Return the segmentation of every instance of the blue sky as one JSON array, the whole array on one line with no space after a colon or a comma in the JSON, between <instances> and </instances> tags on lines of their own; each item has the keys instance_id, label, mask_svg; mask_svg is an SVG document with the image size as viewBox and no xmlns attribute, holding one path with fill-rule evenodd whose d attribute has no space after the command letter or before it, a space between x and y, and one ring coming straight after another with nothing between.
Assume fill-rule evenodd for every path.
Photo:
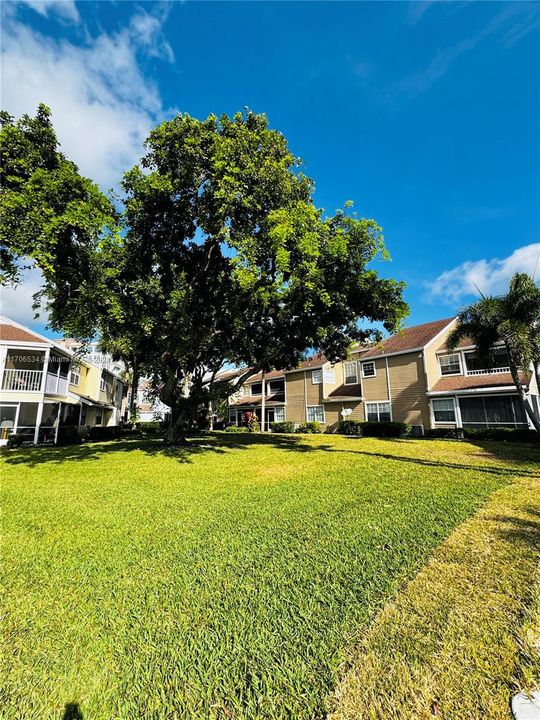
<instances>
[{"instance_id":1,"label":"blue sky","mask_svg":"<svg viewBox=\"0 0 540 720\"><path fill-rule=\"evenodd\" d=\"M4 2L2 105L14 115L33 111L40 100L49 104L65 152L105 188L115 185L123 172L140 158L142 140L153 125L179 111L202 118L211 113L233 113L246 107L267 114L271 125L284 133L294 153L306 160L305 170L316 182L316 203L331 213L351 198L360 214L374 218L382 225L392 262L377 265L382 273L406 281L411 324L452 315L463 304L474 299L475 283L483 292L498 292L515 269L532 272L540 252L540 4L511 2L250 3L206 2L144 3L29 1L22 3ZM3 294L3 312L42 330L43 320L33 323L28 298L40 283L36 273L30 273L23 287Z\"/></svg>"}]
</instances>

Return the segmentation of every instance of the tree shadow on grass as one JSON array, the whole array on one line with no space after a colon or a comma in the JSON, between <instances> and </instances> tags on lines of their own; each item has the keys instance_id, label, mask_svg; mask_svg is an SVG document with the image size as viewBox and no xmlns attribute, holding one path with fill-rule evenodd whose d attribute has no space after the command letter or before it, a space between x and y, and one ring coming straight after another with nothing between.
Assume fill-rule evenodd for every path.
<instances>
[{"instance_id":1,"label":"tree shadow on grass","mask_svg":"<svg viewBox=\"0 0 540 720\"><path fill-rule=\"evenodd\" d=\"M198 455L211 454L222 455L235 450L244 450L256 446L273 446L286 451L305 453L333 449L330 445L313 446L304 442L299 436L273 435L229 434L209 434L188 438L185 445L171 446L165 445L162 439L125 439L63 447L31 447L8 451L5 457L6 464L32 467L47 464L62 464L66 462L77 462L91 460L99 460L110 453L139 451L151 456L167 457L182 463L191 463Z\"/></svg>"},{"instance_id":2,"label":"tree shadow on grass","mask_svg":"<svg viewBox=\"0 0 540 720\"><path fill-rule=\"evenodd\" d=\"M78 703L69 703L65 705L64 712L62 716L62 720L84 720L84 716Z\"/></svg>"},{"instance_id":3,"label":"tree shadow on grass","mask_svg":"<svg viewBox=\"0 0 540 720\"><path fill-rule=\"evenodd\" d=\"M337 447L333 444L307 443L305 437L296 435L264 434L205 433L188 439L185 445L169 447L160 439L123 439L64 447L28 448L8 451L5 462L12 465L23 465L29 467L47 464L59 464L89 460L99 460L110 453L139 451L151 456L167 457L182 463L192 463L199 455L210 454L222 455L237 450L244 450L261 446L271 446L283 451L297 453L322 453L352 454L382 459L430 468L446 468L458 471L472 471L505 477L522 476L540 478L540 465L538 471L516 466L527 463L527 459L523 459L523 452L510 447L505 451L497 446L495 454L487 443L480 446L496 458L513 463L510 467L455 462L396 454L391 452L357 449L355 445L362 442L364 438L351 438L351 448ZM397 441L378 439L380 446L388 443L389 449ZM403 440L401 444L405 445L411 441Z\"/></svg>"},{"instance_id":4,"label":"tree shadow on grass","mask_svg":"<svg viewBox=\"0 0 540 720\"><path fill-rule=\"evenodd\" d=\"M487 516L488 520L496 522L502 526L496 530L498 535L512 543L519 543L529 545L536 554L540 555L540 510L530 507L526 507L521 510L526 517L515 517L499 515Z\"/></svg>"}]
</instances>

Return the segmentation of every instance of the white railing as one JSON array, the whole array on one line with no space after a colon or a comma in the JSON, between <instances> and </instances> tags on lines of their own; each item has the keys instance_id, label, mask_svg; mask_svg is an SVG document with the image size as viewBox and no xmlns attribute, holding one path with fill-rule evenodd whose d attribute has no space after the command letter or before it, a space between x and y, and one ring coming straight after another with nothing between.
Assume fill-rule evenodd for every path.
<instances>
[{"instance_id":1,"label":"white railing","mask_svg":"<svg viewBox=\"0 0 540 720\"><path fill-rule=\"evenodd\" d=\"M467 369L466 374L470 376L473 375L496 374L510 373L510 367L499 367L497 368L488 369L468 370Z\"/></svg>"},{"instance_id":2,"label":"white railing","mask_svg":"<svg viewBox=\"0 0 540 720\"><path fill-rule=\"evenodd\" d=\"M42 371L38 370L29 370L5 369L3 378L2 389L10 391L24 391L35 392L40 391L42 380Z\"/></svg>"},{"instance_id":3,"label":"white railing","mask_svg":"<svg viewBox=\"0 0 540 720\"><path fill-rule=\"evenodd\" d=\"M47 373L46 380L45 391L47 394L64 395L67 393L68 385L68 378L66 377L58 376L57 374Z\"/></svg>"}]
</instances>

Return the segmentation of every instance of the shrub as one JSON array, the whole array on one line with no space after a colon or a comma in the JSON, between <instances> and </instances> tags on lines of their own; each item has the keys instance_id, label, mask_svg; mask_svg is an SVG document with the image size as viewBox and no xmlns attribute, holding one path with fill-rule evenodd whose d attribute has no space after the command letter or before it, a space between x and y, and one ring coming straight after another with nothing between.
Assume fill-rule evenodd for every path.
<instances>
[{"instance_id":1,"label":"shrub","mask_svg":"<svg viewBox=\"0 0 540 720\"><path fill-rule=\"evenodd\" d=\"M410 433L411 427L408 423L392 422L365 422L361 424L361 434L366 437L395 437L400 438L407 437Z\"/></svg>"},{"instance_id":2,"label":"shrub","mask_svg":"<svg viewBox=\"0 0 540 720\"><path fill-rule=\"evenodd\" d=\"M22 433L16 433L8 437L7 443L7 448L16 448L20 447L26 436Z\"/></svg>"},{"instance_id":3,"label":"shrub","mask_svg":"<svg viewBox=\"0 0 540 720\"><path fill-rule=\"evenodd\" d=\"M277 421L270 424L270 428L272 433L294 433L295 429L295 423L291 421Z\"/></svg>"},{"instance_id":4,"label":"shrub","mask_svg":"<svg viewBox=\"0 0 540 720\"><path fill-rule=\"evenodd\" d=\"M322 431L321 424L316 421L311 421L300 424L296 430L296 433L311 434L320 434Z\"/></svg>"},{"instance_id":5,"label":"shrub","mask_svg":"<svg viewBox=\"0 0 540 720\"><path fill-rule=\"evenodd\" d=\"M463 428L463 434L466 439L477 440L491 440L504 441L527 442L540 442L540 435L535 430L508 428L503 427L499 428L487 428L481 429Z\"/></svg>"},{"instance_id":6,"label":"shrub","mask_svg":"<svg viewBox=\"0 0 540 720\"><path fill-rule=\"evenodd\" d=\"M122 428L119 426L102 427L100 426L94 426L89 428L89 437L91 441L98 441L105 440L118 439L122 432Z\"/></svg>"},{"instance_id":7,"label":"shrub","mask_svg":"<svg viewBox=\"0 0 540 720\"><path fill-rule=\"evenodd\" d=\"M248 411L243 413L242 420L244 425L248 428L249 432L260 432L260 426L259 422L255 413Z\"/></svg>"},{"instance_id":8,"label":"shrub","mask_svg":"<svg viewBox=\"0 0 540 720\"><path fill-rule=\"evenodd\" d=\"M463 439L464 435L462 428L450 427L452 428L441 428L427 429L424 434L426 438L438 439Z\"/></svg>"},{"instance_id":9,"label":"shrub","mask_svg":"<svg viewBox=\"0 0 540 720\"><path fill-rule=\"evenodd\" d=\"M89 428L86 426L82 426L78 428L78 430L79 442L83 443L88 441L90 439L90 435Z\"/></svg>"},{"instance_id":10,"label":"shrub","mask_svg":"<svg viewBox=\"0 0 540 720\"><path fill-rule=\"evenodd\" d=\"M58 432L56 444L59 445L67 445L78 444L80 441L78 426L74 425L67 425L65 426L61 426L58 428Z\"/></svg>"},{"instance_id":11,"label":"shrub","mask_svg":"<svg viewBox=\"0 0 540 720\"><path fill-rule=\"evenodd\" d=\"M348 435L361 435L361 427L362 423L356 420L352 419L348 419L339 421L337 425L337 432L341 434Z\"/></svg>"},{"instance_id":12,"label":"shrub","mask_svg":"<svg viewBox=\"0 0 540 720\"><path fill-rule=\"evenodd\" d=\"M165 424L161 421L156 420L152 421L138 422L136 426L138 431L145 435L159 435L163 433L165 428Z\"/></svg>"},{"instance_id":13,"label":"shrub","mask_svg":"<svg viewBox=\"0 0 540 720\"><path fill-rule=\"evenodd\" d=\"M232 433L246 433L250 432L249 428L244 426L239 426L231 425L225 428L225 432Z\"/></svg>"}]
</instances>

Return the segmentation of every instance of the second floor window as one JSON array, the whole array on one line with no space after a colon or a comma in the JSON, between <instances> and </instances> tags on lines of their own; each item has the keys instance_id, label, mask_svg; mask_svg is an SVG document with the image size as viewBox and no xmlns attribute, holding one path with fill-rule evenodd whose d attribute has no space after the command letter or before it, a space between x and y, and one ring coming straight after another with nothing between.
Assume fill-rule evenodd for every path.
<instances>
[{"instance_id":1,"label":"second floor window","mask_svg":"<svg viewBox=\"0 0 540 720\"><path fill-rule=\"evenodd\" d=\"M453 353L454 354L442 355L439 357L439 361L442 375L448 375L459 374L461 370L459 354Z\"/></svg>"},{"instance_id":2,"label":"second floor window","mask_svg":"<svg viewBox=\"0 0 540 720\"><path fill-rule=\"evenodd\" d=\"M251 390L251 395L261 395L262 393L262 383L255 383L250 386Z\"/></svg>"},{"instance_id":3,"label":"second floor window","mask_svg":"<svg viewBox=\"0 0 540 720\"><path fill-rule=\"evenodd\" d=\"M318 369L320 370L313 370L312 373L312 384L321 384L323 380L323 376L322 369Z\"/></svg>"},{"instance_id":4,"label":"second floor window","mask_svg":"<svg viewBox=\"0 0 540 720\"><path fill-rule=\"evenodd\" d=\"M353 361L354 362L345 362L344 367L345 384L356 384L358 381L358 369L357 362Z\"/></svg>"},{"instance_id":5,"label":"second floor window","mask_svg":"<svg viewBox=\"0 0 540 720\"><path fill-rule=\"evenodd\" d=\"M80 367L77 365L73 365L71 366L70 377L70 381L69 379L70 384L77 386L80 384Z\"/></svg>"},{"instance_id":6,"label":"second floor window","mask_svg":"<svg viewBox=\"0 0 540 720\"><path fill-rule=\"evenodd\" d=\"M100 382L100 391L102 392L106 392L107 390L107 386L105 378L102 375Z\"/></svg>"},{"instance_id":7,"label":"second floor window","mask_svg":"<svg viewBox=\"0 0 540 720\"><path fill-rule=\"evenodd\" d=\"M372 361L368 362L366 362L362 363L362 374L364 378L373 377L375 377L376 374L375 363Z\"/></svg>"}]
</instances>

